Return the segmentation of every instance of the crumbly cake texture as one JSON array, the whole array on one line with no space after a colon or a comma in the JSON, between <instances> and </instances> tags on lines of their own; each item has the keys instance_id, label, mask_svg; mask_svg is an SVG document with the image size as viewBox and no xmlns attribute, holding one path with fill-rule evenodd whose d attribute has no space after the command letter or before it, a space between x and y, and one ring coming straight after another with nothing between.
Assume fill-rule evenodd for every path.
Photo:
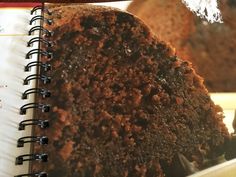
<instances>
[{"instance_id":1,"label":"crumbly cake texture","mask_svg":"<svg viewBox=\"0 0 236 177\"><path fill-rule=\"evenodd\" d=\"M34 152L47 152L49 156L49 163L32 163L34 171L47 171L50 177L153 177L186 176L185 172L176 171L176 156L180 153L190 161L195 163L199 169L204 168L204 160L213 159L222 154L224 143L229 137L227 130L222 121L222 109L212 102L203 84L203 80L193 70L190 63L177 58L171 48L154 36L140 20L130 14L111 8L88 5L56 6L47 5L52 13L53 25L44 25L47 29L54 31L54 35L48 39L54 42L52 49L54 57L50 62L54 68L51 72L52 81L47 88L52 91L52 97L48 100L38 100L42 102L46 102L52 105L52 111L48 113L37 113L37 117L43 117L50 120L51 127L43 132L36 129L35 133L49 136L50 145L44 147L35 145Z\"/></svg>"},{"instance_id":2,"label":"crumbly cake texture","mask_svg":"<svg viewBox=\"0 0 236 177\"><path fill-rule=\"evenodd\" d=\"M181 58L186 59L193 63L193 66L200 75L204 78L207 89L212 92L231 92L236 90L236 84L235 79L236 73L236 69L235 65L236 61L236 50L234 50L234 46L236 46L236 9L235 0L225 0L219 1L220 9L221 9L224 23L223 24L219 23L209 24L191 13L182 2L181 0L147 0L141 6L139 0L134 0L128 8L128 11L136 15L140 18L163 40L170 43L176 50L176 54Z\"/></svg>"}]
</instances>

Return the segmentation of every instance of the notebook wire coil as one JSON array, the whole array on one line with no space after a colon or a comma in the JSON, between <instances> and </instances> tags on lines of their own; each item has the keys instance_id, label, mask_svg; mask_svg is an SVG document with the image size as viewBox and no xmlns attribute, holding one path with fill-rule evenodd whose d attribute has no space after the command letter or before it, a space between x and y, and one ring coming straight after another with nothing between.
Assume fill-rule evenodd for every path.
<instances>
[{"instance_id":1,"label":"notebook wire coil","mask_svg":"<svg viewBox=\"0 0 236 177\"><path fill-rule=\"evenodd\" d=\"M29 85L30 81L35 80L37 85L40 83L46 84L50 84L51 80L51 76L47 76L47 72L51 70L51 66L48 62L43 62L39 61L39 58L43 57L47 59L47 61L51 60L53 57L53 53L48 49L53 47L53 43L47 38L52 36L53 32L48 30L43 27L43 23L50 25L53 23L52 19L46 18L44 17L44 13L50 16L51 12L42 5L36 6L29 13L33 15L28 25L32 26L27 34L31 37L35 32L39 32L39 37L32 37L27 43L27 47L31 47L36 44L39 46L37 49L33 49L28 51L25 56L25 59L29 60L28 64L24 68L24 72L30 72L32 68L36 68L37 74L29 74L23 81L22 85ZM49 141L48 137L43 135L31 135L22 137L17 140L17 148L23 148L26 143L37 144L41 146L47 145ZM23 163L27 161L31 162L33 161L44 162L48 162L48 154L43 152L41 153L32 153L19 155L15 160L15 166L23 165ZM37 127L41 130L45 129L49 127L49 120L38 118L33 118L21 121L18 126L18 131L25 131L26 127L31 126L32 128ZM27 110L31 109L35 110L39 109L41 112L45 113L50 111L50 105L43 103L32 102L22 105L19 109L19 114L22 115L27 114ZM21 94L21 99L26 100L30 95L35 94L35 96L38 96L43 99L49 98L51 96L51 92L44 88L39 88L37 86L34 88L27 89ZM32 172L23 174L19 174L13 177L48 177L47 172ZM30 61L33 55L37 55L38 59L37 61ZM35 15L34 14L40 10L42 15ZM33 26L34 22L40 22L40 25ZM40 47L43 46L43 49Z\"/></svg>"}]
</instances>

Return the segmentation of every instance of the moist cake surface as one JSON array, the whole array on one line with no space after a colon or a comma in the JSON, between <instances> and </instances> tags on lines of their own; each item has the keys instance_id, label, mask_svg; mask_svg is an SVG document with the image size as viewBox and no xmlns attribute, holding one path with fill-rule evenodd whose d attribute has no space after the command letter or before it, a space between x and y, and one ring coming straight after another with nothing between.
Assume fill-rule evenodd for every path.
<instances>
[{"instance_id":1,"label":"moist cake surface","mask_svg":"<svg viewBox=\"0 0 236 177\"><path fill-rule=\"evenodd\" d=\"M53 19L53 25L45 25L46 28L54 32L53 36L46 39L54 42L54 46L50 49L53 53L53 58L50 62L53 68L50 74L53 80L47 87L52 93L51 99L45 100L37 99L52 105L52 111L48 113L37 112L37 116L50 120L51 127L44 131L36 129L34 133L47 135L50 142L48 146L34 146L34 152L47 152L49 156L49 163L32 163L34 171L47 171L50 177L140 177L184 176L193 172L189 169L174 171L179 166L178 159L184 159L195 163L197 169L205 168L204 159L212 160L223 154L224 143L228 138L227 130L222 121L223 117L221 108L213 104L201 79L192 68L191 64L176 57L172 49L155 37L141 21L132 15L115 9L88 5L55 6L51 5L46 5L53 14L47 17ZM45 87L41 83L39 87Z\"/></svg>"}]
</instances>

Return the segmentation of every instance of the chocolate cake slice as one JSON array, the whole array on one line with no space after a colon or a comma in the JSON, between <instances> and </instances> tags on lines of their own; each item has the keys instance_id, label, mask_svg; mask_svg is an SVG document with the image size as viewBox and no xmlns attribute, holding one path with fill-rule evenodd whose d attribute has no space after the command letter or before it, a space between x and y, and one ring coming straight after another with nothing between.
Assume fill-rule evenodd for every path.
<instances>
[{"instance_id":1,"label":"chocolate cake slice","mask_svg":"<svg viewBox=\"0 0 236 177\"><path fill-rule=\"evenodd\" d=\"M37 116L50 120L51 127L45 132L36 129L35 133L47 135L50 142L48 146L43 146L34 145L34 152L47 152L49 156L49 162L45 164L33 163L33 171L47 171L50 177L155 177L184 176L193 172L191 167L192 163L196 169L200 170L204 168L206 159L213 160L224 153L224 145L229 136L223 121L222 109L214 104L211 100L200 76L198 76L187 61L183 61L176 56L170 47L153 35L144 23L132 15L112 8L100 7L89 5L76 5L60 6L46 5L53 15L44 17L53 19L53 24L43 26L54 33L52 37L46 38L54 43L53 47L44 49L53 51L53 58L50 62L53 68L51 72L52 81L47 87L53 93L49 100L38 100L42 102L46 102L52 105L52 111L47 114L38 112ZM190 168L175 171L176 168L191 161Z\"/></svg>"},{"instance_id":2,"label":"chocolate cake slice","mask_svg":"<svg viewBox=\"0 0 236 177\"><path fill-rule=\"evenodd\" d=\"M187 7L183 4L181 0L147 0L140 5L140 0L134 0L128 8L128 11L136 15L144 21L153 31L153 32L163 40L171 44L176 50L176 55L193 63L193 66L200 75L204 78L207 89L211 92L234 92L236 89L236 84L235 80L236 74L236 50L234 50L234 46L236 46L236 6L235 0L225 0L219 1L219 7L222 13L224 23L217 23L211 24L203 20L191 13Z\"/></svg>"}]
</instances>

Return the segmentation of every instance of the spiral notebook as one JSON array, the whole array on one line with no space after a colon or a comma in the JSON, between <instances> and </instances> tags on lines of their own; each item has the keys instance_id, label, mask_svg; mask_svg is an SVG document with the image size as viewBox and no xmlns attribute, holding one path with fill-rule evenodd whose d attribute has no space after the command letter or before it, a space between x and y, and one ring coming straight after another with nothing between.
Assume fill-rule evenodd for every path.
<instances>
[{"instance_id":1,"label":"spiral notebook","mask_svg":"<svg viewBox=\"0 0 236 177\"><path fill-rule=\"evenodd\" d=\"M25 127L24 131L19 130L20 123L33 118L34 117L33 110L27 110L27 114L24 114L24 107L30 107L35 101L35 94L28 94L23 97L23 93L27 91L29 93L31 89L36 87L36 81L32 78L37 72L37 68L32 64L38 62L38 55L36 54L27 59L26 56L29 51L36 51L39 47L39 43L36 41L28 46L27 43L31 38L35 38L39 37L39 31L35 31L29 36L29 30L34 26L40 25L39 21L33 19L41 14L39 10L31 14L31 9L38 4L34 3L18 4L0 3L0 45L1 49L0 60L0 113L1 117L0 132L0 177L12 177L18 174L28 173L29 169L29 161L21 165L18 165L15 158L24 155L30 154L30 144L26 144L23 148L17 148L16 143L20 138L28 136L32 134L31 127ZM28 64L28 70L25 69ZM19 111L23 109L23 113Z\"/></svg>"}]
</instances>

